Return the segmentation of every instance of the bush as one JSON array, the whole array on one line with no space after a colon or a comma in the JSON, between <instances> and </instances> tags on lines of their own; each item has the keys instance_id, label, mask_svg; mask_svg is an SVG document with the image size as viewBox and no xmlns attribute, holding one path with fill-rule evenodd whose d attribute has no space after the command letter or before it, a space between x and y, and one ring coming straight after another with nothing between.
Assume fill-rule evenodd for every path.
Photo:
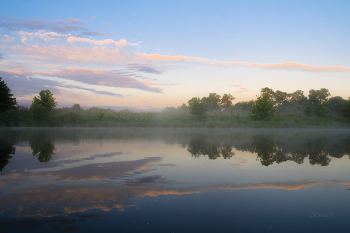
<instances>
[{"instance_id":1,"label":"bush","mask_svg":"<svg viewBox=\"0 0 350 233\"><path fill-rule=\"evenodd\" d=\"M314 109L314 114L319 117L325 117L329 116L330 112L330 111L327 107L322 104L317 104Z\"/></svg>"},{"instance_id":2,"label":"bush","mask_svg":"<svg viewBox=\"0 0 350 233\"><path fill-rule=\"evenodd\" d=\"M350 121L350 100L346 102L342 105L342 106L340 110L341 110L341 115L349 119Z\"/></svg>"}]
</instances>

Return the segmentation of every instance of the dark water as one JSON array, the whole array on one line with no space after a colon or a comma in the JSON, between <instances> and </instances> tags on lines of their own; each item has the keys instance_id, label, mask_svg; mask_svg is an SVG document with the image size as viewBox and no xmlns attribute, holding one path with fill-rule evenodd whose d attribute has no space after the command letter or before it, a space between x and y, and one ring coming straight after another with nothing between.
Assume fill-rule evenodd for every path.
<instances>
[{"instance_id":1,"label":"dark water","mask_svg":"<svg viewBox=\"0 0 350 233\"><path fill-rule=\"evenodd\" d=\"M174 129L0 129L0 214L1 232L276 232L349 232L350 206L350 130L303 130L299 129L289 130L261 130Z\"/></svg>"}]
</instances>

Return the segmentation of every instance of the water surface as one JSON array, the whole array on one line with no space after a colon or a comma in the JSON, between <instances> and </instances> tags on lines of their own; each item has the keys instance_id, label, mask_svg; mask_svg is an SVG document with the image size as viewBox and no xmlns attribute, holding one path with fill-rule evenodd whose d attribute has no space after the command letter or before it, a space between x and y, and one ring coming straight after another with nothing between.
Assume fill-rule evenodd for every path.
<instances>
[{"instance_id":1,"label":"water surface","mask_svg":"<svg viewBox=\"0 0 350 233\"><path fill-rule=\"evenodd\" d=\"M271 130L267 129L130 129L0 129L0 221L4 232L189 232L346 232L350 215L350 130L290 129Z\"/></svg>"}]
</instances>

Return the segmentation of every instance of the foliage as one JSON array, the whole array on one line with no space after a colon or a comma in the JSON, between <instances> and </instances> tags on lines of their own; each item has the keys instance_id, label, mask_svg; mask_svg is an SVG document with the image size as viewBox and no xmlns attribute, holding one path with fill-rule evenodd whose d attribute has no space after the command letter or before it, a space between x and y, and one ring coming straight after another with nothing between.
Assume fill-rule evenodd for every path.
<instances>
[{"instance_id":1,"label":"foliage","mask_svg":"<svg viewBox=\"0 0 350 233\"><path fill-rule=\"evenodd\" d=\"M2 113L6 111L6 110L15 109L16 103L17 105L16 99L12 97L14 95L10 93L11 91L7 86L7 84L3 81L1 77L0 78L0 113Z\"/></svg>"},{"instance_id":2,"label":"foliage","mask_svg":"<svg viewBox=\"0 0 350 233\"><path fill-rule=\"evenodd\" d=\"M208 106L206 98L203 98L201 99L197 97L193 97L192 99L188 101L190 112L193 115L197 117L204 117L206 112L208 111Z\"/></svg>"},{"instance_id":3,"label":"foliage","mask_svg":"<svg viewBox=\"0 0 350 233\"><path fill-rule=\"evenodd\" d=\"M232 101L236 98L234 97L230 94L224 94L221 99L221 100L220 104L221 108L225 109L223 110L228 109L232 107Z\"/></svg>"},{"instance_id":4,"label":"foliage","mask_svg":"<svg viewBox=\"0 0 350 233\"><path fill-rule=\"evenodd\" d=\"M276 107L274 107L274 105L269 99L269 95L265 94L265 95L258 97L257 99L252 106L250 115L253 119L260 120L267 120L273 117L276 113Z\"/></svg>"},{"instance_id":5,"label":"foliage","mask_svg":"<svg viewBox=\"0 0 350 233\"><path fill-rule=\"evenodd\" d=\"M49 111L48 110L46 107L40 104L36 103L33 102L30 108L30 110L35 121L39 122L42 121L46 120L48 116Z\"/></svg>"},{"instance_id":6,"label":"foliage","mask_svg":"<svg viewBox=\"0 0 350 233\"><path fill-rule=\"evenodd\" d=\"M293 104L294 103L301 105L307 102L307 97L305 97L303 93L304 93L303 91L299 90L296 91L292 93L288 95L290 95L290 100Z\"/></svg>"},{"instance_id":7,"label":"foliage","mask_svg":"<svg viewBox=\"0 0 350 233\"><path fill-rule=\"evenodd\" d=\"M33 98L32 106L33 105L38 105L42 106L49 112L57 106L57 102L55 102L55 98L54 98L52 93L48 90L42 90L39 94L39 96Z\"/></svg>"},{"instance_id":8,"label":"foliage","mask_svg":"<svg viewBox=\"0 0 350 233\"><path fill-rule=\"evenodd\" d=\"M310 103L306 103L305 106L304 104L302 110L305 115L307 116L311 116L311 115L313 112L313 108L311 104Z\"/></svg>"},{"instance_id":9,"label":"foliage","mask_svg":"<svg viewBox=\"0 0 350 233\"><path fill-rule=\"evenodd\" d=\"M214 110L220 110L220 104L219 106L220 101L220 97L222 96L215 94L217 93L210 93L209 96L204 98L209 110L211 111Z\"/></svg>"},{"instance_id":10,"label":"foliage","mask_svg":"<svg viewBox=\"0 0 350 233\"><path fill-rule=\"evenodd\" d=\"M290 96L290 95L286 93L288 92L285 92L277 90L278 91L274 92L273 96L276 103L281 104L283 104L288 101L288 100Z\"/></svg>"},{"instance_id":11,"label":"foliage","mask_svg":"<svg viewBox=\"0 0 350 233\"><path fill-rule=\"evenodd\" d=\"M52 93L48 90L42 90L39 94L39 96L34 97L30 109L31 113L32 112L34 119L38 122L43 121L41 120L47 119L49 112L56 107L57 103L54 98Z\"/></svg>"},{"instance_id":12,"label":"foliage","mask_svg":"<svg viewBox=\"0 0 350 233\"><path fill-rule=\"evenodd\" d=\"M330 95L329 89L323 88L319 90L315 90L313 89L309 90L309 101L311 105L316 106L317 104L321 104L325 103Z\"/></svg>"},{"instance_id":13,"label":"foliage","mask_svg":"<svg viewBox=\"0 0 350 233\"><path fill-rule=\"evenodd\" d=\"M331 110L333 114L337 114L338 115L340 114L340 110L343 105L343 104L347 101L342 98L343 97L338 96L333 97L329 98L330 99L326 102L326 106Z\"/></svg>"},{"instance_id":14,"label":"foliage","mask_svg":"<svg viewBox=\"0 0 350 233\"><path fill-rule=\"evenodd\" d=\"M350 121L350 97L349 100L345 102L342 106L340 110L341 110L341 115L344 117L348 118Z\"/></svg>"},{"instance_id":15,"label":"foliage","mask_svg":"<svg viewBox=\"0 0 350 233\"><path fill-rule=\"evenodd\" d=\"M180 114L189 114L189 108L184 102L181 106L177 107L177 110L181 111L180 112Z\"/></svg>"},{"instance_id":16,"label":"foliage","mask_svg":"<svg viewBox=\"0 0 350 233\"><path fill-rule=\"evenodd\" d=\"M317 104L314 109L314 114L319 117L325 117L329 115L330 113L329 109L324 105L322 104Z\"/></svg>"},{"instance_id":17,"label":"foliage","mask_svg":"<svg viewBox=\"0 0 350 233\"><path fill-rule=\"evenodd\" d=\"M71 107L71 111L75 113L78 113L83 111L83 110L80 106L80 104L75 104Z\"/></svg>"}]
</instances>

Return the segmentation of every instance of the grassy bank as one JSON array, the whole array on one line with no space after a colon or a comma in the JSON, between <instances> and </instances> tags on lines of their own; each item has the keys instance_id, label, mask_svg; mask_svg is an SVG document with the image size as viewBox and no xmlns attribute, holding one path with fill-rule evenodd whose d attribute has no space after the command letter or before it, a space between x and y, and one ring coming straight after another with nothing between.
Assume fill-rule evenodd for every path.
<instances>
[{"instance_id":1,"label":"grassy bank","mask_svg":"<svg viewBox=\"0 0 350 233\"><path fill-rule=\"evenodd\" d=\"M85 112L77 113L72 112L66 113L53 113L41 119L33 119L29 112L15 112L14 115L1 115L1 121L0 126L41 127L161 127L184 128L325 128L350 128L350 122L346 118L332 115L325 118L315 116L311 117L296 115L278 115L269 120L265 121L253 120L250 116L232 115L222 115L220 114L208 115L204 118L197 118L190 115L154 113L149 112L133 113L131 112L123 113L90 114Z\"/></svg>"}]
</instances>

